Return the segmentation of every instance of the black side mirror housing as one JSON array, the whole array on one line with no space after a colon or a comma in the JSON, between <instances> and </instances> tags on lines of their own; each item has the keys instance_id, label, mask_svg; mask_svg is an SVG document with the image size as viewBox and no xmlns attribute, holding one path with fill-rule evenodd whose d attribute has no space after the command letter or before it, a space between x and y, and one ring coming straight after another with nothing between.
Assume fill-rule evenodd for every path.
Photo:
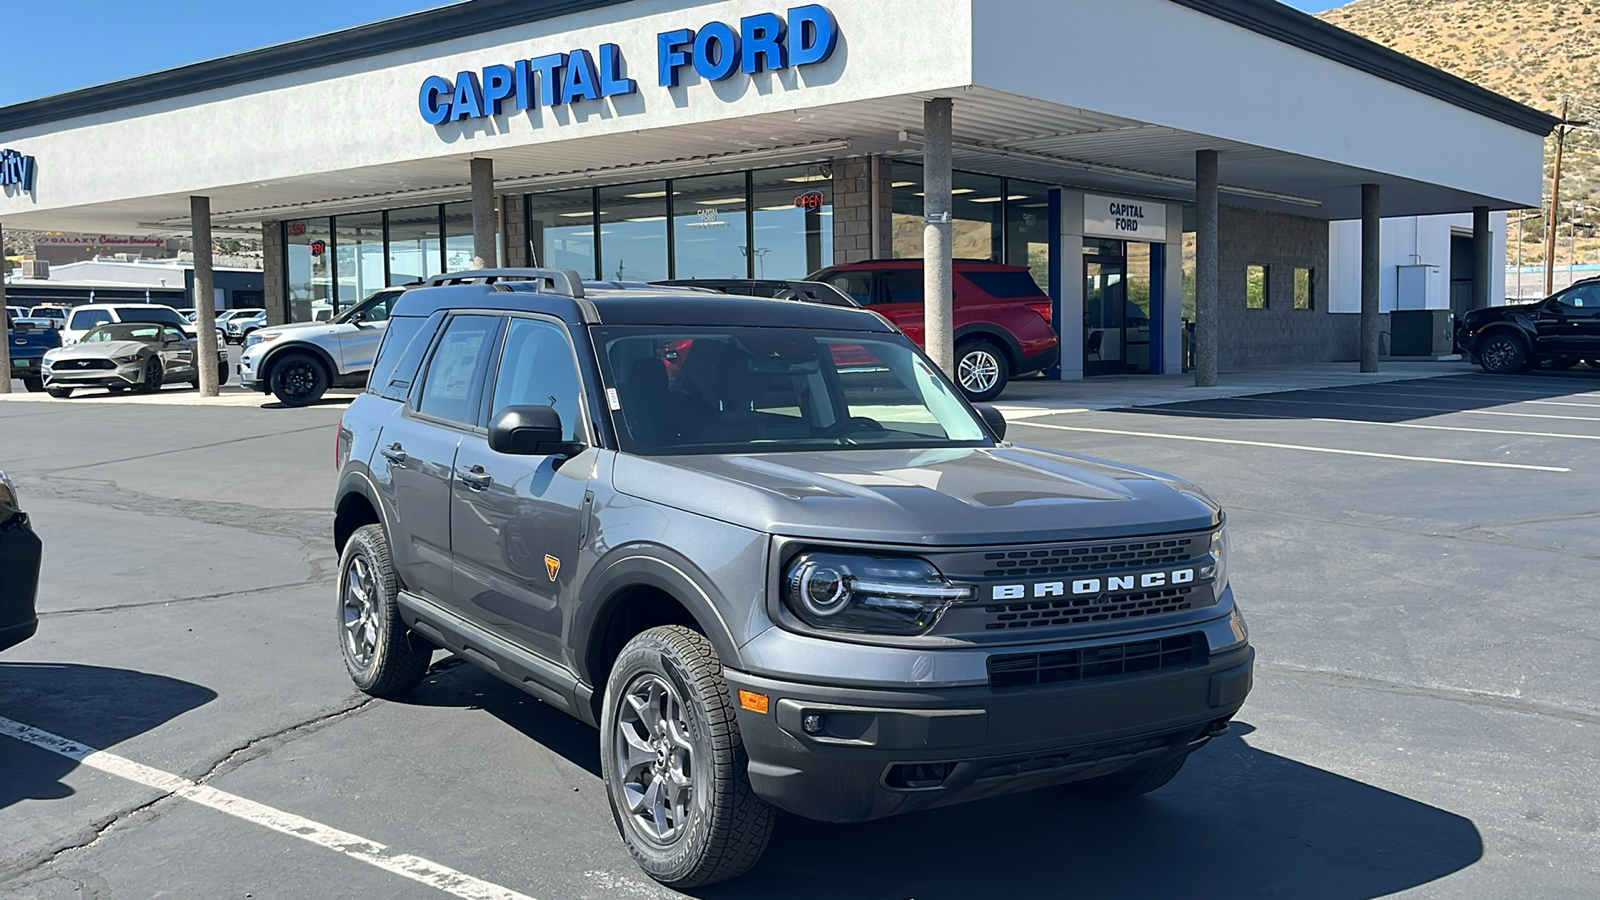
<instances>
[{"instance_id":1,"label":"black side mirror housing","mask_svg":"<svg viewBox=\"0 0 1600 900\"><path fill-rule=\"evenodd\" d=\"M564 428L559 414L551 406L510 406L499 411L492 419L488 431L488 443L491 450L501 454L524 456L573 456L585 449L584 444L563 440Z\"/></svg>"},{"instance_id":2,"label":"black side mirror housing","mask_svg":"<svg viewBox=\"0 0 1600 900\"><path fill-rule=\"evenodd\" d=\"M974 407L984 422L999 440L1004 440L1007 432L1007 423L1002 413L995 407L989 404L975 404Z\"/></svg>"}]
</instances>

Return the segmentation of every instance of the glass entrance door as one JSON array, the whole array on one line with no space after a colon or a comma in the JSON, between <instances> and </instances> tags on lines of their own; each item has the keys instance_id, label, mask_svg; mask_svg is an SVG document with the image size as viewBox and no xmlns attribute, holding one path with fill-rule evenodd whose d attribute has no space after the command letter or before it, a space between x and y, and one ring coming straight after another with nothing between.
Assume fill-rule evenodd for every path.
<instances>
[{"instance_id":1,"label":"glass entrance door","mask_svg":"<svg viewBox=\"0 0 1600 900\"><path fill-rule=\"evenodd\" d=\"M1084 363L1086 376L1150 372L1150 346L1151 258L1150 245L1112 240L1084 239L1085 284L1084 327Z\"/></svg>"}]
</instances>

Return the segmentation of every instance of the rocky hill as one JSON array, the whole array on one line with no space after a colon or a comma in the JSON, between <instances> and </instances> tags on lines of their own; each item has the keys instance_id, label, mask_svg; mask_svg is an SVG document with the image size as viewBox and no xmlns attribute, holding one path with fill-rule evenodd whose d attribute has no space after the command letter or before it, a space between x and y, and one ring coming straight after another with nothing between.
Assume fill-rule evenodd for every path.
<instances>
[{"instance_id":1,"label":"rocky hill","mask_svg":"<svg viewBox=\"0 0 1600 900\"><path fill-rule=\"evenodd\" d=\"M1557 263L1564 264L1572 257L1571 222L1577 220L1577 262L1600 262L1600 240L1595 239L1600 221L1600 0L1360 0L1319 15L1322 19L1541 110L1556 113L1564 96L1570 100L1570 118L1592 121L1596 127L1576 131L1569 140L1563 171L1561 220ZM1523 259L1528 263L1543 261L1543 224L1536 216L1525 221ZM1555 141L1548 141L1546 185L1553 169Z\"/></svg>"}]
</instances>

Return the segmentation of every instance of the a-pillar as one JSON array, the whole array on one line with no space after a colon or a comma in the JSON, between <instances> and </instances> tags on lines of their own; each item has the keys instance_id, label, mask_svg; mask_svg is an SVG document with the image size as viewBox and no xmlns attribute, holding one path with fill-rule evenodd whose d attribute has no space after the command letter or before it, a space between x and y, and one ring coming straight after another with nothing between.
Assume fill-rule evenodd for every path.
<instances>
[{"instance_id":1,"label":"a-pillar","mask_svg":"<svg viewBox=\"0 0 1600 900\"><path fill-rule=\"evenodd\" d=\"M1491 302L1490 285L1493 256L1491 245L1490 220L1490 209L1486 206L1478 206L1473 209L1473 283L1472 308L1477 309L1487 308Z\"/></svg>"},{"instance_id":2,"label":"a-pillar","mask_svg":"<svg viewBox=\"0 0 1600 900\"><path fill-rule=\"evenodd\" d=\"M1366 183L1362 188L1361 294L1360 330L1361 338L1360 371L1364 373L1379 372L1380 336L1381 325L1380 312L1381 201L1379 185Z\"/></svg>"},{"instance_id":3,"label":"a-pillar","mask_svg":"<svg viewBox=\"0 0 1600 900\"><path fill-rule=\"evenodd\" d=\"M1196 198L1197 218L1196 241L1196 290L1195 333L1193 351L1196 387L1210 387L1218 384L1218 368L1220 288L1219 239L1220 198L1218 152L1211 150L1203 150L1196 153Z\"/></svg>"},{"instance_id":4,"label":"a-pillar","mask_svg":"<svg viewBox=\"0 0 1600 900\"><path fill-rule=\"evenodd\" d=\"M211 211L209 198L204 196L191 196L191 218L194 261L193 300L197 315L195 326L197 332L195 354L200 377L200 396L214 397L219 395L219 379L215 325L215 297L212 250Z\"/></svg>"},{"instance_id":5,"label":"a-pillar","mask_svg":"<svg viewBox=\"0 0 1600 900\"><path fill-rule=\"evenodd\" d=\"M498 266L496 197L494 187L493 160L488 158L474 158L470 160L475 267L493 268Z\"/></svg>"},{"instance_id":6,"label":"a-pillar","mask_svg":"<svg viewBox=\"0 0 1600 900\"><path fill-rule=\"evenodd\" d=\"M955 367L953 337L953 237L952 210L952 99L937 98L925 102L924 111L924 268L925 350L934 362L952 379L959 377Z\"/></svg>"}]
</instances>

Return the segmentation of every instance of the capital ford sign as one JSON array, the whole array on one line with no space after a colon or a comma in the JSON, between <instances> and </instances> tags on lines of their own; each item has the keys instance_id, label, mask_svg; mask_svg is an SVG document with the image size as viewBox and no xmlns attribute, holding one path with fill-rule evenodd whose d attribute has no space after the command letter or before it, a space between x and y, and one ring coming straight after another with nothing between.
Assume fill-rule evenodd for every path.
<instances>
[{"instance_id":1,"label":"capital ford sign","mask_svg":"<svg viewBox=\"0 0 1600 900\"><path fill-rule=\"evenodd\" d=\"M608 42L591 51L583 48L457 73L454 80L436 74L424 80L418 98L419 111L426 122L434 126L515 112L638 93L638 83L629 77L622 46ZM825 62L838 47L839 28L831 12L819 4L790 8L785 17L769 12L741 18L737 28L722 22L709 22L697 30L685 28L658 34L656 43L658 84L663 87L678 87L683 70L690 69L706 81L722 81L738 73L748 75Z\"/></svg>"},{"instance_id":2,"label":"capital ford sign","mask_svg":"<svg viewBox=\"0 0 1600 900\"><path fill-rule=\"evenodd\" d=\"M25 156L16 150L6 149L0 151L0 187L16 187L25 192L33 191L36 166L35 157Z\"/></svg>"},{"instance_id":3,"label":"capital ford sign","mask_svg":"<svg viewBox=\"0 0 1600 900\"><path fill-rule=\"evenodd\" d=\"M1025 600L1089 596L1097 597L1103 594L1127 591L1156 589L1195 583L1198 573L1196 567L1115 577L1039 582L1028 584L995 585L991 589L991 600Z\"/></svg>"},{"instance_id":4,"label":"capital ford sign","mask_svg":"<svg viewBox=\"0 0 1600 900\"><path fill-rule=\"evenodd\" d=\"M1164 242L1167 237L1167 207L1164 202L1086 194L1084 198L1085 210L1084 234L1088 236L1145 242Z\"/></svg>"}]
</instances>

